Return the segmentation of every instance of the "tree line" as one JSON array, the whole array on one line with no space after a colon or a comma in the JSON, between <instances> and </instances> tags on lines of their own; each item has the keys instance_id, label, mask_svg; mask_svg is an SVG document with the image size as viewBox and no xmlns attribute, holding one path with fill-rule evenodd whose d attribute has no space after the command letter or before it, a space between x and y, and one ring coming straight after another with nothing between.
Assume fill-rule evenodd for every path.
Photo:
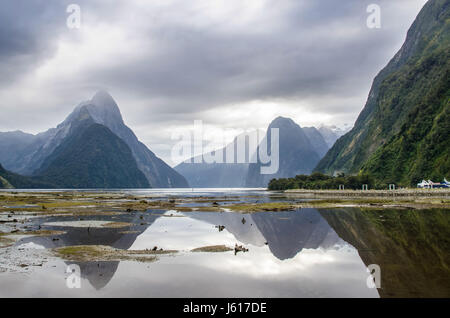
<instances>
[{"instance_id":1,"label":"tree line","mask_svg":"<svg viewBox=\"0 0 450 318\"><path fill-rule=\"evenodd\" d=\"M386 189L387 184L381 184L376 182L375 179L368 174L354 175L346 175L342 173L335 176L331 176L316 172L309 175L298 175L292 178L285 178L273 179L269 182L268 187L269 190L307 189L314 190L338 189L342 185L345 189L362 190L363 185L367 185L368 189Z\"/></svg>"}]
</instances>

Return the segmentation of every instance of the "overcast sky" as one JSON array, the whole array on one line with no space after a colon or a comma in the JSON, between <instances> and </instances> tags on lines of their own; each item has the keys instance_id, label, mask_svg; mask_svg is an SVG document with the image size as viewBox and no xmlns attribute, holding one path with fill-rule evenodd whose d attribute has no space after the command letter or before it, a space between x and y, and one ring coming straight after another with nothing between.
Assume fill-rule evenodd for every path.
<instances>
[{"instance_id":1,"label":"overcast sky","mask_svg":"<svg viewBox=\"0 0 450 318\"><path fill-rule=\"evenodd\" d=\"M35 133L54 127L64 119L79 102L90 99L97 89L106 89L116 99L126 123L148 147L170 164L170 149L176 141L170 140L173 129L189 129L198 118L213 129L265 128L276 115L290 117L302 126L352 124L364 105L373 78L402 45L406 32L426 0L170 0L78 1L6 0L0 7L0 131L19 130ZM77 3L81 9L81 29L67 28L67 5ZM367 28L367 5L377 3L381 9L381 29Z\"/></svg>"}]
</instances>

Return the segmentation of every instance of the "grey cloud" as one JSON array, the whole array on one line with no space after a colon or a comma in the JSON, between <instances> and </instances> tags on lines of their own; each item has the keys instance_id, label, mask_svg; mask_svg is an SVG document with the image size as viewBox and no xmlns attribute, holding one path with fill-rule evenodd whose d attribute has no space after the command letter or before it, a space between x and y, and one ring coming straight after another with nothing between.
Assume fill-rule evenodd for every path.
<instances>
[{"instance_id":1,"label":"grey cloud","mask_svg":"<svg viewBox=\"0 0 450 318\"><path fill-rule=\"evenodd\" d=\"M164 28L163 35L150 31L142 35L160 40L163 48L154 56L139 60L127 61L113 68L96 70L86 76L90 82L103 81L114 87L125 88L145 96L160 97L168 102L160 108L177 112L187 107L192 110L212 107L216 104L223 104L258 98L288 97L293 96L299 97L327 93L352 95L358 89L354 84L354 79L373 72L387 62L383 52L398 40L398 36L382 30L377 33L367 29L363 21L359 24L353 22L353 27L358 29L358 34L351 38L335 38L333 29L328 19L341 21L352 18L356 13L358 22L361 17L366 18L365 7L358 1L351 1L341 7L330 1L315 1L315 6L309 6L307 12L297 16L290 12L282 34L268 32L264 35L240 34L225 34L211 30L200 30L184 26L176 28L171 26ZM329 34L317 36L315 31ZM313 25L308 27L306 21L313 21ZM325 2L323 8L317 4ZM302 19L306 15L309 19Z\"/></svg>"},{"instance_id":2,"label":"grey cloud","mask_svg":"<svg viewBox=\"0 0 450 318\"><path fill-rule=\"evenodd\" d=\"M190 14L192 2L186 1L144 10L140 7L132 8L134 1L21 1L6 1L0 9L0 90L33 71L40 63L53 57L60 37L79 39L69 34L65 25L67 4L74 2L80 4L83 16L90 22L114 25L126 29L139 44L139 55L131 58L125 53L119 60L110 61L81 70L74 76L55 80L56 83L38 83L48 89L41 92L42 100L33 101L33 106L22 104L12 96L7 100L16 108L30 112L25 123L10 118L18 113L0 102L0 106L5 113L0 118L0 128L15 125L33 128L33 115L46 110L44 125L53 126L80 101L87 98L98 88L106 88L116 97L127 121L139 127L162 127L176 123L188 123L200 118L205 111L231 104L242 104L254 100L286 100L295 105L296 101L309 101L314 109L342 118L354 119L362 108L372 79L401 45L406 31L424 0L378 0L382 8L383 29L370 31L365 25L367 5L375 1L297 0L270 3L252 25L234 26L232 20L228 24L191 24L177 18L176 13ZM149 135L146 141L163 144L164 140ZM49 104L47 100L56 100L58 104ZM128 44L126 40L122 45L126 49ZM53 95L58 96L52 99L44 98ZM405 12L398 11L403 5Z\"/></svg>"},{"instance_id":3,"label":"grey cloud","mask_svg":"<svg viewBox=\"0 0 450 318\"><path fill-rule=\"evenodd\" d=\"M18 0L16 1L2 1L0 12L0 81L9 83L35 67L44 59L50 57L54 52L56 43L54 42L57 32L59 24L64 25L64 8L61 2L54 1Z\"/></svg>"}]
</instances>

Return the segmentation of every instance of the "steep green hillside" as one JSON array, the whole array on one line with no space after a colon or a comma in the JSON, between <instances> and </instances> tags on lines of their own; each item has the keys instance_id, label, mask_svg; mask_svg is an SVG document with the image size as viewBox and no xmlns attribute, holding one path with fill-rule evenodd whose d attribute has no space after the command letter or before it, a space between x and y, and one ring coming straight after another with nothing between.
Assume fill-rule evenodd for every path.
<instances>
[{"instance_id":1,"label":"steep green hillside","mask_svg":"<svg viewBox=\"0 0 450 318\"><path fill-rule=\"evenodd\" d=\"M20 175L7 171L0 164L0 188L122 188L137 188L150 187L144 175L138 168L130 149L125 142L115 135L105 126L93 123L91 117L86 117L74 127L72 132L43 163L41 169L37 171L37 175L29 177Z\"/></svg>"},{"instance_id":2,"label":"steep green hillside","mask_svg":"<svg viewBox=\"0 0 450 318\"><path fill-rule=\"evenodd\" d=\"M56 188L56 185L41 179L42 178L30 177L23 176L8 171L4 169L0 163L0 188L18 188L22 189L51 188Z\"/></svg>"},{"instance_id":3,"label":"steep green hillside","mask_svg":"<svg viewBox=\"0 0 450 318\"><path fill-rule=\"evenodd\" d=\"M352 173L368 173L374 176L382 183L396 183L402 185L411 185L423 178L441 179L450 175L449 115L450 97L449 75L450 21L450 0L430 0L424 7L408 32L407 38L401 49L375 79L366 105L358 118L353 129L337 141L314 170L331 174L339 172Z\"/></svg>"},{"instance_id":4,"label":"steep green hillside","mask_svg":"<svg viewBox=\"0 0 450 318\"><path fill-rule=\"evenodd\" d=\"M43 164L43 169L39 170L38 177L52 182L63 188L134 188L149 187L148 182L144 175L138 168L135 160L132 155L130 148L120 138L115 135L105 126L98 124L92 124L85 127L80 127L80 130L75 133L60 145L47 159Z\"/></svg>"},{"instance_id":5,"label":"steep green hillside","mask_svg":"<svg viewBox=\"0 0 450 318\"><path fill-rule=\"evenodd\" d=\"M401 127L399 133L395 135L376 151L362 167L363 172L369 173L378 179L391 183L397 183L407 185L416 183L424 178L429 178L440 181L450 173L450 72L449 64L450 55L447 51L440 54L431 55L413 67L407 74L398 77L394 76L386 85L392 85L385 92L389 94L396 90L407 90L409 86L415 93L400 96L398 101L406 103L414 103L414 107L409 111L407 120ZM427 83L431 85L426 89L421 89L420 85ZM440 77L432 81L425 78Z\"/></svg>"}]
</instances>

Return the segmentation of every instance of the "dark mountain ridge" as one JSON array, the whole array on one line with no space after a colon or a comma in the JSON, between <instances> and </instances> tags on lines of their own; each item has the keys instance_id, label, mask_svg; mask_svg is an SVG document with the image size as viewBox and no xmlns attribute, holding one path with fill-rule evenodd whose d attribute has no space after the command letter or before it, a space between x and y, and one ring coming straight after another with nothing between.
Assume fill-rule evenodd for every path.
<instances>
[{"instance_id":1,"label":"dark mountain ridge","mask_svg":"<svg viewBox=\"0 0 450 318\"><path fill-rule=\"evenodd\" d=\"M2 168L0 170L0 175L7 185L17 188L145 188L149 186L148 182L142 172L138 169L129 147L107 127L94 122L86 109L82 108L78 115L76 125L72 125L70 134L63 141L45 160L35 176L22 176L9 172Z\"/></svg>"}]
</instances>

